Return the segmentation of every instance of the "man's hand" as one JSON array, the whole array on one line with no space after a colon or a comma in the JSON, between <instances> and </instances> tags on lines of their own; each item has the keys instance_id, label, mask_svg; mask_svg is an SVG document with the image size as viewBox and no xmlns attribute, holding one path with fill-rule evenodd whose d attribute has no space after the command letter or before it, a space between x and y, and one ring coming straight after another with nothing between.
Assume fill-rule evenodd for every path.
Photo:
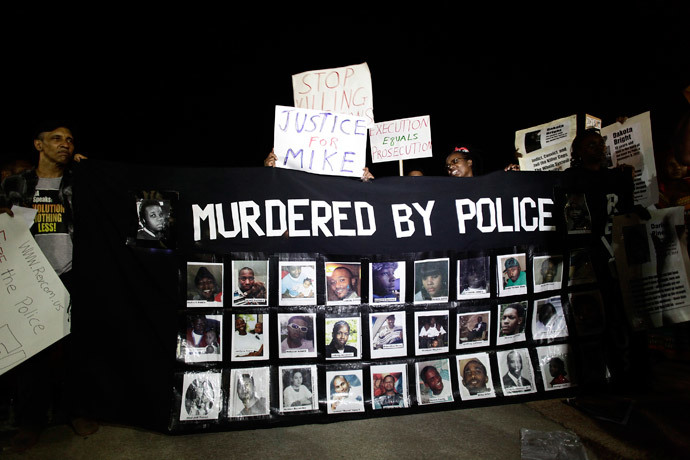
<instances>
[{"instance_id":1,"label":"man's hand","mask_svg":"<svg viewBox=\"0 0 690 460\"><path fill-rule=\"evenodd\" d=\"M264 161L264 166L269 167L275 167L276 161L277 161L277 157L275 154L273 148L271 151Z\"/></svg>"},{"instance_id":2,"label":"man's hand","mask_svg":"<svg viewBox=\"0 0 690 460\"><path fill-rule=\"evenodd\" d=\"M361 178L361 179L363 182L367 182L373 179L374 179L373 173L372 175L367 167L366 167L364 168L363 169L363 174Z\"/></svg>"},{"instance_id":3,"label":"man's hand","mask_svg":"<svg viewBox=\"0 0 690 460\"><path fill-rule=\"evenodd\" d=\"M84 155L78 153L74 155L73 160L78 163L82 160L84 159L88 159L89 158Z\"/></svg>"},{"instance_id":4,"label":"man's hand","mask_svg":"<svg viewBox=\"0 0 690 460\"><path fill-rule=\"evenodd\" d=\"M0 207L0 214L7 214L11 217L14 217L14 215L11 209L9 208L4 207Z\"/></svg>"}]
</instances>

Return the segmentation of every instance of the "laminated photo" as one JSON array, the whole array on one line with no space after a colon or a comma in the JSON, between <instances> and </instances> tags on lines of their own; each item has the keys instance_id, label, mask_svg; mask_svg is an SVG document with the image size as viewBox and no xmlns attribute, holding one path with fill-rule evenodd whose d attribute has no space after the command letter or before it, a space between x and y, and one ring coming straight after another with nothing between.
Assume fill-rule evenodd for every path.
<instances>
[{"instance_id":1,"label":"laminated photo","mask_svg":"<svg viewBox=\"0 0 690 460\"><path fill-rule=\"evenodd\" d=\"M418 389L418 401L420 405L424 405L450 402L454 402L451 378L450 365L448 358L433 360L416 362L416 374Z\"/></svg>"},{"instance_id":2,"label":"laminated photo","mask_svg":"<svg viewBox=\"0 0 690 460\"><path fill-rule=\"evenodd\" d=\"M354 317L327 317L325 320L325 335L326 343L324 355L327 360L350 359L360 359L361 341L361 325L360 316Z\"/></svg>"},{"instance_id":3,"label":"laminated photo","mask_svg":"<svg viewBox=\"0 0 690 460\"><path fill-rule=\"evenodd\" d=\"M563 276L563 258L559 255L549 255L545 256L535 256L533 259L533 269L534 293L561 289Z\"/></svg>"},{"instance_id":4,"label":"laminated photo","mask_svg":"<svg viewBox=\"0 0 690 460\"><path fill-rule=\"evenodd\" d=\"M499 297L527 294L526 256L523 252L518 254L510 254L497 257L497 280L499 291Z\"/></svg>"},{"instance_id":5,"label":"laminated photo","mask_svg":"<svg viewBox=\"0 0 690 460\"><path fill-rule=\"evenodd\" d=\"M457 365L460 394L462 400L471 400L489 398L495 397L495 391L491 374L491 368L488 353L475 353L457 356Z\"/></svg>"},{"instance_id":6,"label":"laminated photo","mask_svg":"<svg viewBox=\"0 0 690 460\"><path fill-rule=\"evenodd\" d=\"M569 234L587 234L592 232L592 224L590 212L587 203L585 193L566 193L565 195L566 203L564 207L564 214L567 232Z\"/></svg>"},{"instance_id":7,"label":"laminated photo","mask_svg":"<svg viewBox=\"0 0 690 460\"><path fill-rule=\"evenodd\" d=\"M488 256L463 259L457 261L457 299L460 300L486 298L490 297L490 260Z\"/></svg>"},{"instance_id":8,"label":"laminated photo","mask_svg":"<svg viewBox=\"0 0 690 460\"><path fill-rule=\"evenodd\" d=\"M579 285L583 284L596 283L597 279L591 259L590 252L582 248L570 251L570 257L568 283L569 286Z\"/></svg>"},{"instance_id":9,"label":"laminated photo","mask_svg":"<svg viewBox=\"0 0 690 460\"><path fill-rule=\"evenodd\" d=\"M405 261L398 262L372 262L370 265L369 280L369 296L370 302L375 304L386 303L400 303L405 301Z\"/></svg>"},{"instance_id":10,"label":"laminated photo","mask_svg":"<svg viewBox=\"0 0 690 460\"><path fill-rule=\"evenodd\" d=\"M414 284L415 292L414 299L414 303L441 303L448 302L449 298L449 258L441 258L439 259L431 259L414 262L415 273Z\"/></svg>"},{"instance_id":11,"label":"laminated photo","mask_svg":"<svg viewBox=\"0 0 690 460\"><path fill-rule=\"evenodd\" d=\"M280 411L284 413L291 412L309 411L318 409L318 398L317 369L316 365L298 365L294 366L280 366L279 373L281 379L280 404Z\"/></svg>"},{"instance_id":12,"label":"laminated photo","mask_svg":"<svg viewBox=\"0 0 690 460\"><path fill-rule=\"evenodd\" d=\"M174 249L176 245L175 210L178 199L178 193L173 191L140 191L134 192L135 198L137 220L127 239L127 244L145 248L166 249Z\"/></svg>"},{"instance_id":13,"label":"laminated photo","mask_svg":"<svg viewBox=\"0 0 690 460\"><path fill-rule=\"evenodd\" d=\"M442 353L447 353L449 350L449 313L446 309L436 311L417 311L414 315L417 334L415 336L415 354L420 355Z\"/></svg>"},{"instance_id":14,"label":"laminated photo","mask_svg":"<svg viewBox=\"0 0 690 460\"><path fill-rule=\"evenodd\" d=\"M269 314L260 314L249 313L245 314L233 314L232 318L234 326L232 341L231 361L237 361L267 360L269 357L269 334L263 332L269 330Z\"/></svg>"},{"instance_id":15,"label":"laminated photo","mask_svg":"<svg viewBox=\"0 0 690 460\"><path fill-rule=\"evenodd\" d=\"M280 261L279 266L280 277L279 284L279 305L283 306L300 305L316 305L317 280L316 279L316 265L314 261Z\"/></svg>"},{"instance_id":16,"label":"laminated photo","mask_svg":"<svg viewBox=\"0 0 690 460\"><path fill-rule=\"evenodd\" d=\"M223 263L198 262L187 262L187 307L223 307Z\"/></svg>"},{"instance_id":17,"label":"laminated photo","mask_svg":"<svg viewBox=\"0 0 690 460\"><path fill-rule=\"evenodd\" d=\"M458 340L456 344L456 349L461 349L488 346L490 343L491 310L482 311L467 313L461 313L457 315L457 322Z\"/></svg>"},{"instance_id":18,"label":"laminated photo","mask_svg":"<svg viewBox=\"0 0 690 460\"><path fill-rule=\"evenodd\" d=\"M279 354L279 358L304 358L317 356L315 344L316 331L315 333L316 313L282 313L278 314Z\"/></svg>"},{"instance_id":19,"label":"laminated photo","mask_svg":"<svg viewBox=\"0 0 690 460\"><path fill-rule=\"evenodd\" d=\"M534 373L528 351L525 347L520 349L506 350L497 352L497 357L499 372L501 376L501 383L504 396L508 396L535 393L536 389L534 378Z\"/></svg>"},{"instance_id":20,"label":"laminated photo","mask_svg":"<svg viewBox=\"0 0 690 460\"><path fill-rule=\"evenodd\" d=\"M364 412L363 381L363 373L360 368L355 370L327 371L326 378L328 395L327 400L327 414L358 412Z\"/></svg>"},{"instance_id":21,"label":"laminated photo","mask_svg":"<svg viewBox=\"0 0 690 460\"><path fill-rule=\"evenodd\" d=\"M371 336L370 339L370 351L372 359L401 356L407 356L405 316L405 311L398 311L390 312L374 313L370 314L369 327Z\"/></svg>"},{"instance_id":22,"label":"laminated photo","mask_svg":"<svg viewBox=\"0 0 690 460\"><path fill-rule=\"evenodd\" d=\"M552 339L564 337L568 337L568 330L561 302L560 296L556 296L545 299L537 299L534 303L532 326L532 336L534 340Z\"/></svg>"},{"instance_id":23,"label":"laminated photo","mask_svg":"<svg viewBox=\"0 0 690 460\"><path fill-rule=\"evenodd\" d=\"M222 361L222 353L221 340L223 315L188 315L186 333L184 352L184 360L187 363L210 362Z\"/></svg>"},{"instance_id":24,"label":"laminated photo","mask_svg":"<svg viewBox=\"0 0 690 460\"><path fill-rule=\"evenodd\" d=\"M326 305L336 305L361 304L361 263L347 262L348 263L330 262L325 262Z\"/></svg>"},{"instance_id":25,"label":"laminated photo","mask_svg":"<svg viewBox=\"0 0 690 460\"><path fill-rule=\"evenodd\" d=\"M237 261L233 260L232 265L233 289L232 306L268 306L269 279L269 270L268 261L259 261L253 260Z\"/></svg>"},{"instance_id":26,"label":"laminated photo","mask_svg":"<svg viewBox=\"0 0 690 460\"><path fill-rule=\"evenodd\" d=\"M573 377L571 369L571 358L572 354L570 348L566 343L562 345L554 345L543 347L537 347L537 354L544 384L545 390L550 391L572 387L576 385L575 379Z\"/></svg>"},{"instance_id":27,"label":"laminated photo","mask_svg":"<svg viewBox=\"0 0 690 460\"><path fill-rule=\"evenodd\" d=\"M572 316L577 333L582 336L600 334L604 332L606 322L601 293L597 290L591 290L587 291L575 292L569 294L569 302Z\"/></svg>"},{"instance_id":28,"label":"laminated photo","mask_svg":"<svg viewBox=\"0 0 690 460\"><path fill-rule=\"evenodd\" d=\"M498 305L498 328L497 345L501 345L524 341L526 340L525 333L528 315L528 301L522 301Z\"/></svg>"},{"instance_id":29,"label":"laminated photo","mask_svg":"<svg viewBox=\"0 0 690 460\"><path fill-rule=\"evenodd\" d=\"M229 417L233 419L269 415L270 411L270 380L269 367L261 367L259 368L232 369L230 374L229 395Z\"/></svg>"},{"instance_id":30,"label":"laminated photo","mask_svg":"<svg viewBox=\"0 0 690 460\"><path fill-rule=\"evenodd\" d=\"M221 386L221 372L202 372L200 373L185 373L183 377L182 397L180 413L180 421L205 420L217 420L219 416L222 399Z\"/></svg>"},{"instance_id":31,"label":"laminated photo","mask_svg":"<svg viewBox=\"0 0 690 460\"><path fill-rule=\"evenodd\" d=\"M409 407L409 400L407 378L407 364L391 364L389 365L374 365L370 367L371 377L371 396L372 406L374 410Z\"/></svg>"}]
</instances>

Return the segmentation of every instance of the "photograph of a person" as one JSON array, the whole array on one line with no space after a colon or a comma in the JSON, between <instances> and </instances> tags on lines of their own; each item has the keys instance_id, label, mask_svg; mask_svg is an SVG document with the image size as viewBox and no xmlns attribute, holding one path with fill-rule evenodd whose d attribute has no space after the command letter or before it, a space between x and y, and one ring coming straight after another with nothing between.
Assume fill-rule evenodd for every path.
<instances>
[{"instance_id":1,"label":"photograph of a person","mask_svg":"<svg viewBox=\"0 0 690 460\"><path fill-rule=\"evenodd\" d=\"M541 292L560 289L562 285L563 271L563 258L559 255L549 255L547 256L535 256L533 259L533 270L534 292Z\"/></svg>"},{"instance_id":2,"label":"photograph of a person","mask_svg":"<svg viewBox=\"0 0 690 460\"><path fill-rule=\"evenodd\" d=\"M498 310L499 326L497 340L497 345L501 345L518 342L526 340L525 333L528 315L528 301L516 302L506 304L501 304L497 306Z\"/></svg>"},{"instance_id":3,"label":"photograph of a person","mask_svg":"<svg viewBox=\"0 0 690 460\"><path fill-rule=\"evenodd\" d=\"M169 200L145 199L141 199L137 201L137 214L139 218L139 228L135 237L139 240L166 240L168 237L167 233L168 231L171 205Z\"/></svg>"},{"instance_id":4,"label":"photograph of a person","mask_svg":"<svg viewBox=\"0 0 690 460\"><path fill-rule=\"evenodd\" d=\"M568 329L562 307L560 296L556 296L546 299L537 299L535 303L532 325L532 336L534 340L552 339L564 337L568 337Z\"/></svg>"},{"instance_id":5,"label":"photograph of a person","mask_svg":"<svg viewBox=\"0 0 690 460\"><path fill-rule=\"evenodd\" d=\"M318 409L318 398L317 369L315 365L300 365L296 366L281 366L279 369L279 374L281 378L280 405L281 412L309 411Z\"/></svg>"},{"instance_id":6,"label":"photograph of a person","mask_svg":"<svg viewBox=\"0 0 690 460\"><path fill-rule=\"evenodd\" d=\"M415 272L415 277L414 282L415 290L414 303L437 303L448 302L449 288L449 258L442 258L440 259L431 259L414 262Z\"/></svg>"},{"instance_id":7,"label":"photograph of a person","mask_svg":"<svg viewBox=\"0 0 690 460\"><path fill-rule=\"evenodd\" d=\"M551 391L571 387L577 384L574 379L570 370L570 359L571 353L567 344L555 345L543 347L537 347L537 354L540 366L545 389L547 391Z\"/></svg>"},{"instance_id":8,"label":"photograph of a person","mask_svg":"<svg viewBox=\"0 0 690 460\"><path fill-rule=\"evenodd\" d=\"M233 314L232 319L235 326L232 341L231 361L240 361L263 360L269 359L269 353L268 334L264 334L263 331L268 329L269 314Z\"/></svg>"},{"instance_id":9,"label":"photograph of a person","mask_svg":"<svg viewBox=\"0 0 690 460\"><path fill-rule=\"evenodd\" d=\"M221 372L212 372L190 373L184 373L183 380L183 395L180 412L180 421L197 420L217 420L220 414L221 398Z\"/></svg>"},{"instance_id":10,"label":"photograph of a person","mask_svg":"<svg viewBox=\"0 0 690 460\"><path fill-rule=\"evenodd\" d=\"M533 393L537 391L534 380L534 373L527 348L497 351L497 358L501 380L502 388L504 396Z\"/></svg>"},{"instance_id":11,"label":"photograph of a person","mask_svg":"<svg viewBox=\"0 0 690 460\"><path fill-rule=\"evenodd\" d=\"M371 366L371 394L372 407L376 410L409 407L409 402L407 378L407 364L391 364L386 365Z\"/></svg>"},{"instance_id":12,"label":"photograph of a person","mask_svg":"<svg viewBox=\"0 0 690 460\"><path fill-rule=\"evenodd\" d=\"M526 294L527 290L526 263L526 256L523 252L519 254L513 254L498 256L497 261L499 296L506 296Z\"/></svg>"},{"instance_id":13,"label":"photograph of a person","mask_svg":"<svg viewBox=\"0 0 690 460\"><path fill-rule=\"evenodd\" d=\"M415 336L415 351L416 355L422 355L440 353L447 353L449 350L449 329L448 325L449 321L449 314L447 310L440 310L436 311L417 311L414 315L417 333Z\"/></svg>"},{"instance_id":14,"label":"photograph of a person","mask_svg":"<svg viewBox=\"0 0 690 460\"><path fill-rule=\"evenodd\" d=\"M258 261L254 260L238 261L233 260L231 266L233 286L232 306L264 306L268 305L269 276L268 269L268 261Z\"/></svg>"},{"instance_id":15,"label":"photograph of a person","mask_svg":"<svg viewBox=\"0 0 690 460\"><path fill-rule=\"evenodd\" d=\"M326 376L328 396L327 399L327 414L351 412L364 412L363 383L363 373L361 369L352 369L337 371L327 371Z\"/></svg>"},{"instance_id":16,"label":"photograph of a person","mask_svg":"<svg viewBox=\"0 0 690 460\"><path fill-rule=\"evenodd\" d=\"M253 417L265 415L269 415L270 411L270 376L268 367L261 367L259 368L237 369L231 369L230 379L229 398L229 417L234 418Z\"/></svg>"},{"instance_id":17,"label":"photograph of a person","mask_svg":"<svg viewBox=\"0 0 690 460\"><path fill-rule=\"evenodd\" d=\"M369 298L372 303L397 303L404 302L405 296L405 262L374 262L370 264L370 269Z\"/></svg>"},{"instance_id":18,"label":"photograph of a person","mask_svg":"<svg viewBox=\"0 0 690 460\"><path fill-rule=\"evenodd\" d=\"M370 322L369 327L371 336L370 339L370 351L372 359L388 357L402 356L406 356L407 352L405 314L404 310L394 312L372 313L370 316Z\"/></svg>"},{"instance_id":19,"label":"photograph of a person","mask_svg":"<svg viewBox=\"0 0 690 460\"><path fill-rule=\"evenodd\" d=\"M221 335L222 331L222 315L189 315L187 318L187 324L184 351L184 361L188 363L199 362L207 362L222 361Z\"/></svg>"},{"instance_id":20,"label":"photograph of a person","mask_svg":"<svg viewBox=\"0 0 690 460\"><path fill-rule=\"evenodd\" d=\"M316 349L314 339L316 335L315 331L316 317L316 313L280 313L278 316L279 325L278 329L279 339L279 358L297 358L316 357Z\"/></svg>"},{"instance_id":21,"label":"photograph of a person","mask_svg":"<svg viewBox=\"0 0 690 460\"><path fill-rule=\"evenodd\" d=\"M484 311L468 313L461 313L457 315L457 319L458 341L456 345L456 349L472 348L486 346L490 345L490 337L491 313L488 309Z\"/></svg>"},{"instance_id":22,"label":"photograph of a person","mask_svg":"<svg viewBox=\"0 0 690 460\"><path fill-rule=\"evenodd\" d=\"M448 358L438 359L439 360L421 361L416 363L416 371L418 390L418 404L423 405L451 402L454 401L451 378L450 365Z\"/></svg>"},{"instance_id":23,"label":"photograph of a person","mask_svg":"<svg viewBox=\"0 0 690 460\"><path fill-rule=\"evenodd\" d=\"M324 354L327 360L346 359L360 359L359 351L361 348L361 337L360 316L354 317L327 317L325 320L325 332L326 345Z\"/></svg>"},{"instance_id":24,"label":"photograph of a person","mask_svg":"<svg viewBox=\"0 0 690 460\"><path fill-rule=\"evenodd\" d=\"M570 256L568 283L569 286L580 285L584 284L595 283L597 280L589 251L582 248L571 251Z\"/></svg>"},{"instance_id":25,"label":"photograph of a person","mask_svg":"<svg viewBox=\"0 0 690 460\"><path fill-rule=\"evenodd\" d=\"M488 256L483 257L471 258L457 260L457 271L458 275L457 296L457 300L484 298L490 297L490 260Z\"/></svg>"},{"instance_id":26,"label":"photograph of a person","mask_svg":"<svg viewBox=\"0 0 690 460\"><path fill-rule=\"evenodd\" d=\"M325 262L326 301L326 305L357 304L361 303L361 264L350 262L345 263L329 262Z\"/></svg>"},{"instance_id":27,"label":"photograph of a person","mask_svg":"<svg viewBox=\"0 0 690 460\"><path fill-rule=\"evenodd\" d=\"M316 263L313 261L281 261L279 264L280 277L279 284L279 305L283 306L298 305L316 305L317 280L316 279Z\"/></svg>"},{"instance_id":28,"label":"photograph of a person","mask_svg":"<svg viewBox=\"0 0 690 460\"><path fill-rule=\"evenodd\" d=\"M469 355L461 355L457 357L457 365L460 394L462 400L471 400L495 397L495 391L493 387L489 357L488 353L478 353Z\"/></svg>"},{"instance_id":29,"label":"photograph of a person","mask_svg":"<svg viewBox=\"0 0 690 460\"><path fill-rule=\"evenodd\" d=\"M187 262L187 307L223 307L223 270L224 268L222 263L201 262Z\"/></svg>"},{"instance_id":30,"label":"photograph of a person","mask_svg":"<svg viewBox=\"0 0 690 460\"><path fill-rule=\"evenodd\" d=\"M570 234L574 234L591 233L592 227L591 217L584 193L566 193L566 203L564 207L564 211L567 233Z\"/></svg>"},{"instance_id":31,"label":"photograph of a person","mask_svg":"<svg viewBox=\"0 0 690 460\"><path fill-rule=\"evenodd\" d=\"M576 331L580 335L590 335L599 334L603 332L605 328L605 322L606 320L603 308L603 300L600 291L596 290L576 292L569 294L569 302Z\"/></svg>"}]
</instances>

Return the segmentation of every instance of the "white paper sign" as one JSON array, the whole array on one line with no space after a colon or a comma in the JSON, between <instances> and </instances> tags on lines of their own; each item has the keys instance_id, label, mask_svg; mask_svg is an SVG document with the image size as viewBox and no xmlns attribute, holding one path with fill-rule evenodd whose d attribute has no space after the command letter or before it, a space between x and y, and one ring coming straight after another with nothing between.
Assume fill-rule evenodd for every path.
<instances>
[{"instance_id":1,"label":"white paper sign","mask_svg":"<svg viewBox=\"0 0 690 460\"><path fill-rule=\"evenodd\" d=\"M6 372L70 333L68 309L70 300L69 294L21 219L10 217L6 214L0 214L0 375Z\"/></svg>"},{"instance_id":2,"label":"white paper sign","mask_svg":"<svg viewBox=\"0 0 690 460\"><path fill-rule=\"evenodd\" d=\"M432 157L432 147L429 116L422 116L418 117L402 119L377 123L370 127L370 138L372 161L374 163Z\"/></svg>"},{"instance_id":3,"label":"white paper sign","mask_svg":"<svg viewBox=\"0 0 690 460\"><path fill-rule=\"evenodd\" d=\"M344 114L276 105L274 133L274 152L277 157L276 167L299 170L311 173L338 176L361 177L366 163L367 122L365 118Z\"/></svg>"},{"instance_id":4,"label":"white paper sign","mask_svg":"<svg viewBox=\"0 0 690 460\"><path fill-rule=\"evenodd\" d=\"M570 147L577 131L577 115L572 115L548 123L517 131L515 138L515 148L522 155L519 159L520 169L532 171L561 171L570 166Z\"/></svg>"},{"instance_id":5,"label":"white paper sign","mask_svg":"<svg viewBox=\"0 0 690 460\"><path fill-rule=\"evenodd\" d=\"M370 70L366 63L344 67L303 72L292 76L294 99L294 107L348 114L366 118L368 126L374 124L373 103L373 96Z\"/></svg>"}]
</instances>

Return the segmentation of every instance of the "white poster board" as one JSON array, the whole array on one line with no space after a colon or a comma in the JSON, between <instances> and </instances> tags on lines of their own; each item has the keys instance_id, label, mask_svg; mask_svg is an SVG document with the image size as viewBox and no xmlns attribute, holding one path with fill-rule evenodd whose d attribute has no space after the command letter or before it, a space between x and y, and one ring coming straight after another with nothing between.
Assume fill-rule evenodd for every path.
<instances>
[{"instance_id":1,"label":"white poster board","mask_svg":"<svg viewBox=\"0 0 690 460\"><path fill-rule=\"evenodd\" d=\"M515 148L521 155L519 159L520 169L526 171L562 171L570 167L570 149L577 132L577 115L572 115L533 127L517 131L515 138Z\"/></svg>"},{"instance_id":2,"label":"white poster board","mask_svg":"<svg viewBox=\"0 0 690 460\"><path fill-rule=\"evenodd\" d=\"M637 330L647 329L690 320L690 282L688 278L690 267L687 250L687 231L685 227L682 206L657 210L650 210L651 218L643 221L636 213L614 217L613 236L613 248L623 301L632 327Z\"/></svg>"},{"instance_id":3,"label":"white poster board","mask_svg":"<svg viewBox=\"0 0 690 460\"><path fill-rule=\"evenodd\" d=\"M68 309L70 302L70 296L61 281L36 243L25 223L18 217L13 218L6 214L0 214L0 375L6 372L70 333Z\"/></svg>"},{"instance_id":4,"label":"white poster board","mask_svg":"<svg viewBox=\"0 0 690 460\"><path fill-rule=\"evenodd\" d=\"M366 164L366 151L367 131L366 118L324 111L282 106L276 106L274 133L274 152L277 158L275 166L280 168L291 169L317 174L354 177L361 177Z\"/></svg>"},{"instance_id":5,"label":"white poster board","mask_svg":"<svg viewBox=\"0 0 690 460\"><path fill-rule=\"evenodd\" d=\"M367 125L374 124L373 103L373 95L370 71L366 63L336 68L307 71L292 76L294 103L295 108L301 108L347 114L367 118Z\"/></svg>"},{"instance_id":6,"label":"white poster board","mask_svg":"<svg viewBox=\"0 0 690 460\"><path fill-rule=\"evenodd\" d=\"M432 146L430 128L430 120L429 115L377 123L369 128L372 162L374 163L432 157Z\"/></svg>"},{"instance_id":7,"label":"white poster board","mask_svg":"<svg viewBox=\"0 0 690 460\"><path fill-rule=\"evenodd\" d=\"M628 165L634 167L634 181L635 185L634 196L635 203L646 207L658 203L658 185L652 139L650 112L646 112L639 115L626 119L624 123L617 122L602 129L601 134L604 138L607 150L607 154L610 158L611 166Z\"/></svg>"}]
</instances>

